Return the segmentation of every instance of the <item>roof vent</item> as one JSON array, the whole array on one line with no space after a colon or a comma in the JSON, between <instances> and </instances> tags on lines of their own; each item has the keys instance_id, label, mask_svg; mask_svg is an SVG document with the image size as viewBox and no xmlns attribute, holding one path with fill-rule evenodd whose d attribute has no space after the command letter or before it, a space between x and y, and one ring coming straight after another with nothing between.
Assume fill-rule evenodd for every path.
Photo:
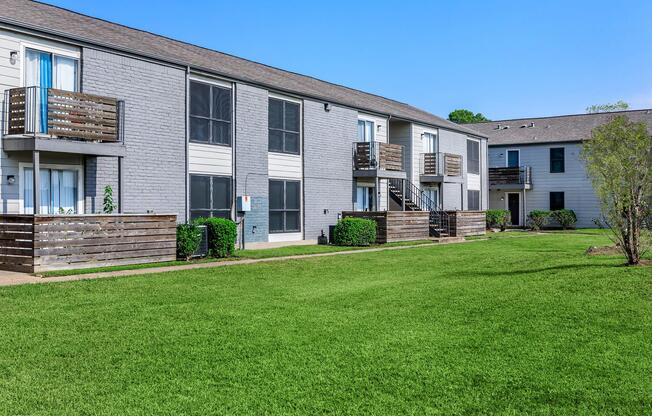
<instances>
[{"instance_id":1,"label":"roof vent","mask_svg":"<svg viewBox=\"0 0 652 416\"><path fill-rule=\"evenodd\" d=\"M510 127L511 126L507 125L502 128L504 129L509 129Z\"/></svg>"},{"instance_id":2,"label":"roof vent","mask_svg":"<svg viewBox=\"0 0 652 416\"><path fill-rule=\"evenodd\" d=\"M530 128L531 128L535 127L535 123L534 122L530 122L529 127Z\"/></svg>"},{"instance_id":3,"label":"roof vent","mask_svg":"<svg viewBox=\"0 0 652 416\"><path fill-rule=\"evenodd\" d=\"M528 126L524 124L525 125L521 125L520 128L524 128L528 127Z\"/></svg>"},{"instance_id":4,"label":"roof vent","mask_svg":"<svg viewBox=\"0 0 652 416\"><path fill-rule=\"evenodd\" d=\"M501 130L502 128L501 124L498 124L496 128L497 130Z\"/></svg>"}]
</instances>

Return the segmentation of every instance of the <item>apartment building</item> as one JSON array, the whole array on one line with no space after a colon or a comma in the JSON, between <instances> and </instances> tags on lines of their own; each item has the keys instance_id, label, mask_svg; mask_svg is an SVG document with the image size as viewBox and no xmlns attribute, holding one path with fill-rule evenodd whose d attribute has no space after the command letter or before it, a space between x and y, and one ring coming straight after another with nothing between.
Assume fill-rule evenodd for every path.
<instances>
[{"instance_id":1,"label":"apartment building","mask_svg":"<svg viewBox=\"0 0 652 416\"><path fill-rule=\"evenodd\" d=\"M635 122L644 122L652 132L652 110L634 110L618 112L570 115L494 121L469 125L474 129L481 132L489 137L489 209L509 209L512 226L526 227L527 215L531 210L545 210L572 209L578 217L577 227L584 228L596 227L594 220L601 218L600 204L581 156L582 141L590 139L593 128L608 122L616 115L623 115Z\"/></svg>"},{"instance_id":2,"label":"apartment building","mask_svg":"<svg viewBox=\"0 0 652 416\"><path fill-rule=\"evenodd\" d=\"M5 0L0 15L0 90L3 94L3 131L0 165L0 198L3 213L101 213L105 186L111 186L120 212L175 213L180 222L203 216L227 217L244 224L241 230L247 242L274 242L316 239L343 211L360 210L486 210L489 204L487 139L484 134L403 103L80 14L46 4L21 0ZM238 211L237 198L250 196L251 210Z\"/></svg>"}]
</instances>

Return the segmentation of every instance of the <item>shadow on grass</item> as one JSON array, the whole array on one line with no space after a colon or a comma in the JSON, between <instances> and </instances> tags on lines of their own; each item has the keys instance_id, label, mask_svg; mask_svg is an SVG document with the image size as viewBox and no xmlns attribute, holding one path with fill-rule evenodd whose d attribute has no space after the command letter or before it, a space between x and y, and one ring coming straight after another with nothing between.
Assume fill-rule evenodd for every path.
<instances>
[{"instance_id":1,"label":"shadow on grass","mask_svg":"<svg viewBox=\"0 0 652 416\"><path fill-rule=\"evenodd\" d=\"M617 267L623 267L619 264L616 265L612 264L569 264L567 265L559 265L547 267L535 268L531 268L520 270L501 271L493 272L485 271L481 273L481 276L486 277L494 277L507 276L524 275L542 273L556 271L561 271L587 269L594 268Z\"/></svg>"}]
</instances>

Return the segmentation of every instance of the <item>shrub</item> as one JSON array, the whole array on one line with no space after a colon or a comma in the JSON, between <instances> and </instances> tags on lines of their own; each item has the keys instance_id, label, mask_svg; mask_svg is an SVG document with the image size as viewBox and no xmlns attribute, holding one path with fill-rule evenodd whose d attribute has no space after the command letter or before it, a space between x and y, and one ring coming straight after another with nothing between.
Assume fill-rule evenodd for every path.
<instances>
[{"instance_id":1,"label":"shrub","mask_svg":"<svg viewBox=\"0 0 652 416\"><path fill-rule=\"evenodd\" d=\"M539 210L532 210L528 215L528 219L530 223L533 230L537 231L544 227L547 223L550 213L549 211Z\"/></svg>"},{"instance_id":2,"label":"shrub","mask_svg":"<svg viewBox=\"0 0 652 416\"><path fill-rule=\"evenodd\" d=\"M199 218L195 220L195 224L200 225L204 225L207 227L208 237L208 255L212 257L218 257L222 258L231 256L235 251L235 244L237 237L237 225L232 220L221 218L212 217L210 218Z\"/></svg>"},{"instance_id":3,"label":"shrub","mask_svg":"<svg viewBox=\"0 0 652 416\"><path fill-rule=\"evenodd\" d=\"M575 213L573 210L565 209L553 211L550 213L552 217L559 222L563 229L567 229L573 226L577 222L577 218Z\"/></svg>"},{"instance_id":4,"label":"shrub","mask_svg":"<svg viewBox=\"0 0 652 416\"><path fill-rule=\"evenodd\" d=\"M486 210L486 222L488 228L494 228L499 227L503 232L505 229L505 227L511 223L510 216L511 215L509 210L493 209L495 210Z\"/></svg>"},{"instance_id":5,"label":"shrub","mask_svg":"<svg viewBox=\"0 0 652 416\"><path fill-rule=\"evenodd\" d=\"M341 246L368 246L376 241L376 222L372 220L359 218L342 218L336 225L334 231L334 236L335 244Z\"/></svg>"},{"instance_id":6,"label":"shrub","mask_svg":"<svg viewBox=\"0 0 652 416\"><path fill-rule=\"evenodd\" d=\"M197 250L201 241L201 230L194 224L181 224L177 226L177 253L178 257L188 260Z\"/></svg>"}]
</instances>

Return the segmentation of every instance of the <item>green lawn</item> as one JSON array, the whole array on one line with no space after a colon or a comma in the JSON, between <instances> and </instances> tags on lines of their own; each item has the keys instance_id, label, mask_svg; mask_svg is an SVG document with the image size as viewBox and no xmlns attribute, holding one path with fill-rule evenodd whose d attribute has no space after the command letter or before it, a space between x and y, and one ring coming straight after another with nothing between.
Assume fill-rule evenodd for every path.
<instances>
[{"instance_id":1,"label":"green lawn","mask_svg":"<svg viewBox=\"0 0 652 416\"><path fill-rule=\"evenodd\" d=\"M379 245L374 245L366 247L352 247L328 245L298 245L264 249L256 249L236 250L235 256L227 258L204 258L194 259L189 262L182 260L139 264L66 270L60 270L38 273L38 276L47 277L76 275L126 270L136 270L160 267L185 265L195 263L205 263L221 261L230 261L246 259L260 259L289 256L316 254L344 251L362 250L363 249L433 244L433 240L418 240L416 241L395 242Z\"/></svg>"},{"instance_id":2,"label":"green lawn","mask_svg":"<svg viewBox=\"0 0 652 416\"><path fill-rule=\"evenodd\" d=\"M620 258L583 255L587 246L609 244L604 235L556 234L498 238L461 244L217 268L132 277L0 288L0 414L116 415L149 414L431 414L652 415L652 267L623 267Z\"/></svg>"}]
</instances>

